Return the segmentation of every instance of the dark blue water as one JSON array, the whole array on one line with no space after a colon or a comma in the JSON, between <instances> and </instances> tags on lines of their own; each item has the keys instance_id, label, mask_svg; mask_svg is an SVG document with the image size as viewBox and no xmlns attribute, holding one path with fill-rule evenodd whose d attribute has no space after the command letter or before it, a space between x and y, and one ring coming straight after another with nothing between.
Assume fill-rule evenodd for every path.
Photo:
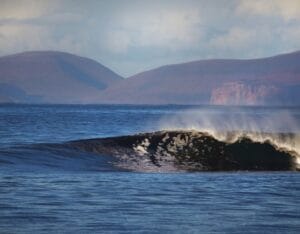
<instances>
[{"instance_id":1,"label":"dark blue water","mask_svg":"<svg viewBox=\"0 0 300 234\"><path fill-rule=\"evenodd\" d=\"M250 119L256 123L256 127L264 127L269 131L299 131L300 108L227 108L166 106L162 107L142 106L40 106L16 105L12 106L2 105L0 109L0 233L158 233L300 233L300 174L296 172L237 172L157 173L139 173L115 167L111 157L64 148L64 142L72 140L124 135L158 130L164 127L196 125L208 127L207 122L203 120L204 115L214 120L213 124L220 124L219 128L242 127L252 128L254 124L249 124Z\"/></svg>"}]
</instances>

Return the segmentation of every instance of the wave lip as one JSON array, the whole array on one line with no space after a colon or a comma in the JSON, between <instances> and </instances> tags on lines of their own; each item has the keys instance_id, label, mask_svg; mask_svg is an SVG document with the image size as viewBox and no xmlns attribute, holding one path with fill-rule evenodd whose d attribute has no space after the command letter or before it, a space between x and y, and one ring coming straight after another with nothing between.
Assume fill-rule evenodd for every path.
<instances>
[{"instance_id":1,"label":"wave lip","mask_svg":"<svg viewBox=\"0 0 300 234\"><path fill-rule=\"evenodd\" d=\"M219 139L206 132L194 131L183 131L162 131L126 136L84 140L69 142L68 144L78 149L91 152L109 155L117 158L116 165L122 168L137 171L235 171L242 170L253 171L266 171L299 170L297 162L299 156L297 152L280 146L270 140L270 135L264 140L257 141L247 135L243 134L233 140ZM233 133L228 134L233 136ZM282 138L287 138L283 135Z\"/></svg>"}]
</instances>

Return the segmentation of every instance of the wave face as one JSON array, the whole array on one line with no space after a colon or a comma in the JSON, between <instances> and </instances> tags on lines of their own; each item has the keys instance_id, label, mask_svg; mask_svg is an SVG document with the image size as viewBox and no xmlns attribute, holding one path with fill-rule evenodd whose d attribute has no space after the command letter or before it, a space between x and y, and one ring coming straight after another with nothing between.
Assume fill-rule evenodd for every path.
<instances>
[{"instance_id":1,"label":"wave face","mask_svg":"<svg viewBox=\"0 0 300 234\"><path fill-rule=\"evenodd\" d=\"M192 131L157 131L159 132L137 134L137 135L106 138L75 141L66 144L80 150L112 156L117 159L114 163L120 168L137 171L152 171L156 172L165 171L222 171L253 170L257 171L261 170L268 171L291 170L298 170L298 166L297 162L299 156L297 152L279 145L274 141L272 141L272 135L266 133L263 141L262 138L258 141L253 138L251 134L246 134L226 133L227 138L220 139L206 132ZM276 135L277 139L289 139L293 137L291 134L283 133Z\"/></svg>"},{"instance_id":2,"label":"wave face","mask_svg":"<svg viewBox=\"0 0 300 234\"><path fill-rule=\"evenodd\" d=\"M50 144L36 144L5 148L0 149L0 165L1 171L9 170L18 171L36 171L34 172L57 171L115 171L116 169L112 163L114 158L104 155L99 156L99 155L87 152L80 151L68 146L68 144L58 144L52 143Z\"/></svg>"}]
</instances>

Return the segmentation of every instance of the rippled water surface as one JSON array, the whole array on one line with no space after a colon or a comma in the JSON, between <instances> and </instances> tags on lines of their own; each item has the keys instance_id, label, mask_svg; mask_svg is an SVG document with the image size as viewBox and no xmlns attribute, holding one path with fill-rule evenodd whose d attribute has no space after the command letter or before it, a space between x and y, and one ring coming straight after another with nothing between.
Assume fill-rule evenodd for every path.
<instances>
[{"instance_id":1,"label":"rippled water surface","mask_svg":"<svg viewBox=\"0 0 300 234\"><path fill-rule=\"evenodd\" d=\"M0 233L165 233L300 233L300 176L298 172L242 172L214 173L210 172L190 173L137 173L116 168L110 162L114 160L104 155L98 155L70 150L61 151L60 146L48 148L45 143L60 144L70 140L124 135L159 130L167 123L174 123L174 116L181 116L177 121L182 122L182 114L190 111L191 116L199 116L195 109L200 111L200 115L206 114L227 117L233 113L237 116L251 116L251 119L268 119L270 115L284 116L285 119L276 118L278 131L297 129L299 122L300 111L296 108L268 108L233 108L229 110L224 108L167 106L163 107L140 106L10 106L2 105L0 112ZM195 117L187 121L195 121Z\"/></svg>"}]
</instances>

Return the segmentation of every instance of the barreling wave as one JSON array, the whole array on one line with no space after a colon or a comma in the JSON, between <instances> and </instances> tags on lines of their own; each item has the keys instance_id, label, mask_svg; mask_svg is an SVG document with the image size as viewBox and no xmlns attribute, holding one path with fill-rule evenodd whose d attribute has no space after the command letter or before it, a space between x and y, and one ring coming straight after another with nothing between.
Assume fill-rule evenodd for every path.
<instances>
[{"instance_id":1,"label":"barreling wave","mask_svg":"<svg viewBox=\"0 0 300 234\"><path fill-rule=\"evenodd\" d=\"M118 171L163 172L198 171L239 171L243 170L252 171L283 171L300 171L298 144L298 135L289 133L274 134L247 132L210 132L212 133L192 130L178 130L176 131L162 131L125 136L80 140L56 144L36 144L0 149L0 162L1 170L8 168L24 170L51 170L55 169L71 171Z\"/></svg>"},{"instance_id":2,"label":"barreling wave","mask_svg":"<svg viewBox=\"0 0 300 234\"><path fill-rule=\"evenodd\" d=\"M120 168L136 171L152 171L156 172L173 171L235 171L240 170L257 171L262 170L267 171L294 170L299 170L299 154L296 149L291 143L297 138L296 135L287 133L275 134L243 132L229 132L220 134L195 131L181 130L183 131L161 131L150 133L144 133L135 135L105 138L73 141L66 144L79 150L104 155L109 155L116 159L113 164Z\"/></svg>"}]
</instances>

